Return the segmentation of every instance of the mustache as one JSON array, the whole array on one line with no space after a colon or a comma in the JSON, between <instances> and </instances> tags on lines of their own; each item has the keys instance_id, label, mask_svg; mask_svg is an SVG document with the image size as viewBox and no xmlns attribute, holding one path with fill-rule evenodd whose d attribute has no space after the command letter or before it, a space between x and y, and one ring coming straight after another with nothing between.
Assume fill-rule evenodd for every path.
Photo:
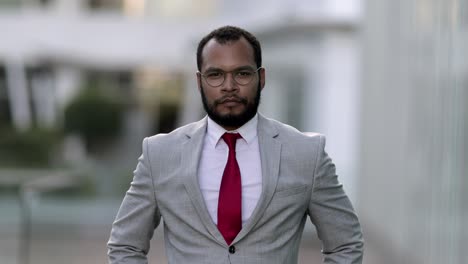
<instances>
[{"instance_id":1,"label":"mustache","mask_svg":"<svg viewBox=\"0 0 468 264\"><path fill-rule=\"evenodd\" d=\"M221 97L221 98L214 101L215 106L216 105L224 103L227 101L235 101L239 103L246 104L248 103L248 100L244 98L240 97L236 95L228 95Z\"/></svg>"}]
</instances>

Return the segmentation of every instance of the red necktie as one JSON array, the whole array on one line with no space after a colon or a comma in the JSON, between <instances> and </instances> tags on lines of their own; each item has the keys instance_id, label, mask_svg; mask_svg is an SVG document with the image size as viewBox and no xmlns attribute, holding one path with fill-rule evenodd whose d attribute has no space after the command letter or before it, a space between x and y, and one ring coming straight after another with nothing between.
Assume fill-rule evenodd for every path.
<instances>
[{"instance_id":1,"label":"red necktie","mask_svg":"<svg viewBox=\"0 0 468 264\"><path fill-rule=\"evenodd\" d=\"M228 245L231 244L234 239L241 229L242 225L241 212L241 180L239 167L236 158L235 148L237 139L242 137L237 133L225 133L222 137L223 139L229 147L229 153L227 163L223 175L220 187L218 205L218 228Z\"/></svg>"}]
</instances>

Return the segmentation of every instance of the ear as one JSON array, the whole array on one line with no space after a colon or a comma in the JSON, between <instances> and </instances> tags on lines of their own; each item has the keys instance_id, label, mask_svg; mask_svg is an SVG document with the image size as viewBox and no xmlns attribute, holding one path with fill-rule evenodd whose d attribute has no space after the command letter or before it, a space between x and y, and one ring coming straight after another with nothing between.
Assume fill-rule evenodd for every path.
<instances>
[{"instance_id":1,"label":"ear","mask_svg":"<svg viewBox=\"0 0 468 264\"><path fill-rule=\"evenodd\" d=\"M264 67L263 67L259 70L260 84L260 88L263 89L265 85L266 81L266 72Z\"/></svg>"},{"instance_id":2,"label":"ear","mask_svg":"<svg viewBox=\"0 0 468 264\"><path fill-rule=\"evenodd\" d=\"M202 87L201 83L202 79L200 78L202 77L200 72L197 71L196 73L197 79L197 84L199 92L201 89L201 85Z\"/></svg>"}]
</instances>

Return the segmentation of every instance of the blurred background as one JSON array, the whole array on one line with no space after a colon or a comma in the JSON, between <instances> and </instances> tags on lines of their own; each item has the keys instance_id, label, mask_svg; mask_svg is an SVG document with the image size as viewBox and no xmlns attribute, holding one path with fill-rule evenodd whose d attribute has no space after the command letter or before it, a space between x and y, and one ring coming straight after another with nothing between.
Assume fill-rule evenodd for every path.
<instances>
[{"instance_id":1,"label":"blurred background","mask_svg":"<svg viewBox=\"0 0 468 264\"><path fill-rule=\"evenodd\" d=\"M196 47L200 38L216 27L229 24L243 27L258 36L263 48L264 66L267 70L267 83L262 95L261 112L305 131L317 131L327 135L327 150L337 165L338 174L360 217L366 242L365 263L438 263L466 263L468 242L468 155L468 7L468 0L259 0L255 1L207 0L0 0L0 264L21 264L106 263L106 244L112 222L131 179L140 152L142 137L168 131L204 116L196 84ZM320 263L320 245L310 224L306 228L301 248L300 263ZM162 228L158 228L152 243L150 263L166 263L162 238Z\"/></svg>"}]
</instances>

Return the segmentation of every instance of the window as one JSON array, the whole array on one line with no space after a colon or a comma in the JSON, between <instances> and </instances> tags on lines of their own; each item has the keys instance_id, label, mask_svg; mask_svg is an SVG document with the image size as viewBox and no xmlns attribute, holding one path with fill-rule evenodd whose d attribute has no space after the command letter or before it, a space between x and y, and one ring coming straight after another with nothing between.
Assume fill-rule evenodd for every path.
<instances>
[{"instance_id":1,"label":"window","mask_svg":"<svg viewBox=\"0 0 468 264\"><path fill-rule=\"evenodd\" d=\"M0 129L5 126L11 124L11 116L9 100L6 81L6 71L5 67L0 65Z\"/></svg>"},{"instance_id":2,"label":"window","mask_svg":"<svg viewBox=\"0 0 468 264\"><path fill-rule=\"evenodd\" d=\"M117 11L121 10L122 6L122 0L88 0L88 5L89 9L94 10L113 11Z\"/></svg>"},{"instance_id":3,"label":"window","mask_svg":"<svg viewBox=\"0 0 468 264\"><path fill-rule=\"evenodd\" d=\"M26 1L16 0L1 0L0 3L0 9L5 8L17 8L34 6L43 7L50 5L51 3L55 1L56 0L30 0Z\"/></svg>"}]
</instances>

